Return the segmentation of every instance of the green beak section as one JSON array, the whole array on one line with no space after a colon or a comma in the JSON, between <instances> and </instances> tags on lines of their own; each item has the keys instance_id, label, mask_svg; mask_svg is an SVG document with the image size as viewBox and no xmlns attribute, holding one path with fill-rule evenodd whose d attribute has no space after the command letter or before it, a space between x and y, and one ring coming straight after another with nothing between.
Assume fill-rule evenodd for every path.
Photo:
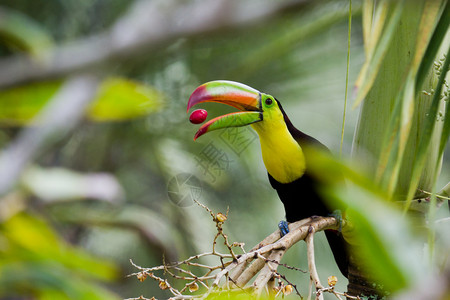
<instances>
[{"instance_id":1,"label":"green beak section","mask_svg":"<svg viewBox=\"0 0 450 300\"><path fill-rule=\"evenodd\" d=\"M195 135L194 140L195 140L202 135L208 132L223 128L235 127L239 127L244 126L261 121L262 119L262 115L260 112L256 112L238 112L232 113L217 117L209 121L202 126L200 128Z\"/></svg>"},{"instance_id":2,"label":"green beak section","mask_svg":"<svg viewBox=\"0 0 450 300\"><path fill-rule=\"evenodd\" d=\"M242 111L224 115L213 119L204 124L195 135L194 140L206 133L215 130L223 128L246 126L263 120L261 105L261 93L258 91L246 85L237 82L229 81L211 81L200 86L193 92L188 101L187 110L197 104L205 102L216 102L229 105Z\"/></svg>"}]
</instances>

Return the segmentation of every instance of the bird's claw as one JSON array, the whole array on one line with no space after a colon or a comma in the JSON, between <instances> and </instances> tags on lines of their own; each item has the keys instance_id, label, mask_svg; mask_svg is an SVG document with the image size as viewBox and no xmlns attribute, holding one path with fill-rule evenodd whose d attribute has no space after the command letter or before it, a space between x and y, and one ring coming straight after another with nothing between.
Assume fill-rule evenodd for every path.
<instances>
[{"instance_id":1,"label":"bird's claw","mask_svg":"<svg viewBox=\"0 0 450 300\"><path fill-rule=\"evenodd\" d=\"M289 231L288 222L284 220L283 220L278 223L278 228L279 228L281 233L281 237L282 237L288 233L289 233Z\"/></svg>"},{"instance_id":2,"label":"bird's claw","mask_svg":"<svg viewBox=\"0 0 450 300\"><path fill-rule=\"evenodd\" d=\"M339 224L339 228L338 230L341 234L342 230L343 218L341 210L337 209L338 210L334 210L329 216L333 217L337 220Z\"/></svg>"}]
</instances>

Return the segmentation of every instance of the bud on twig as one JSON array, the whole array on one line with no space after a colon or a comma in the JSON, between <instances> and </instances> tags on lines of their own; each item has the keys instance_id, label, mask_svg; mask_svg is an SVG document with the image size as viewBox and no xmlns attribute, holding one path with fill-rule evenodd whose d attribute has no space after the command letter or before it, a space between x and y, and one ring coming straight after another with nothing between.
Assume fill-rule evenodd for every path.
<instances>
[{"instance_id":1,"label":"bud on twig","mask_svg":"<svg viewBox=\"0 0 450 300\"><path fill-rule=\"evenodd\" d=\"M141 282L143 282L147 277L147 273L143 272L141 272L136 275L138 280Z\"/></svg>"},{"instance_id":2,"label":"bud on twig","mask_svg":"<svg viewBox=\"0 0 450 300\"><path fill-rule=\"evenodd\" d=\"M225 222L227 219L226 215L223 214L219 212L218 214L217 212L216 219L218 222Z\"/></svg>"},{"instance_id":3,"label":"bud on twig","mask_svg":"<svg viewBox=\"0 0 450 300\"><path fill-rule=\"evenodd\" d=\"M338 280L336 276L329 276L328 279L328 284L330 287L334 287L336 284Z\"/></svg>"},{"instance_id":4,"label":"bud on twig","mask_svg":"<svg viewBox=\"0 0 450 300\"><path fill-rule=\"evenodd\" d=\"M293 290L293 289L292 285L289 284L287 285L284 287L283 286L282 293L286 296L287 296L291 294Z\"/></svg>"},{"instance_id":5,"label":"bud on twig","mask_svg":"<svg viewBox=\"0 0 450 300\"><path fill-rule=\"evenodd\" d=\"M167 282L163 281L160 281L159 283L159 287L161 290L165 290L168 289L168 285Z\"/></svg>"},{"instance_id":6,"label":"bud on twig","mask_svg":"<svg viewBox=\"0 0 450 300\"><path fill-rule=\"evenodd\" d=\"M188 287L190 292L196 292L199 288L198 284L195 282L191 283Z\"/></svg>"}]
</instances>

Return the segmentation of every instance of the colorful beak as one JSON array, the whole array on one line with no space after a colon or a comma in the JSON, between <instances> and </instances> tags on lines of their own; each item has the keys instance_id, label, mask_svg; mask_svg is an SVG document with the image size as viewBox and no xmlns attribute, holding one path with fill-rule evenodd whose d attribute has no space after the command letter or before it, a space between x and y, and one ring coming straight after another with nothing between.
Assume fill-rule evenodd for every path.
<instances>
[{"instance_id":1,"label":"colorful beak","mask_svg":"<svg viewBox=\"0 0 450 300\"><path fill-rule=\"evenodd\" d=\"M226 104L241 110L241 112L236 112L217 117L202 125L195 135L194 140L208 132L222 128L237 127L249 125L263 120L261 104L261 93L253 88L237 82L229 81L211 81L200 86L192 93L189 99L187 107L187 111L196 104L207 102L216 102Z\"/></svg>"}]
</instances>

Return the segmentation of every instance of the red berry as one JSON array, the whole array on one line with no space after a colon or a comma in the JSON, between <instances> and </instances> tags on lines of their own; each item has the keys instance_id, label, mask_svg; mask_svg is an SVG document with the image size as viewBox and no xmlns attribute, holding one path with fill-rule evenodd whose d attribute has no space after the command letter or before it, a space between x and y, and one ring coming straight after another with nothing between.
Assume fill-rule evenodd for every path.
<instances>
[{"instance_id":1,"label":"red berry","mask_svg":"<svg viewBox=\"0 0 450 300\"><path fill-rule=\"evenodd\" d=\"M208 114L206 110L202 109L196 109L198 110L193 111L190 116L189 119L191 123L196 124L200 124L200 123L204 122L207 117Z\"/></svg>"}]
</instances>

